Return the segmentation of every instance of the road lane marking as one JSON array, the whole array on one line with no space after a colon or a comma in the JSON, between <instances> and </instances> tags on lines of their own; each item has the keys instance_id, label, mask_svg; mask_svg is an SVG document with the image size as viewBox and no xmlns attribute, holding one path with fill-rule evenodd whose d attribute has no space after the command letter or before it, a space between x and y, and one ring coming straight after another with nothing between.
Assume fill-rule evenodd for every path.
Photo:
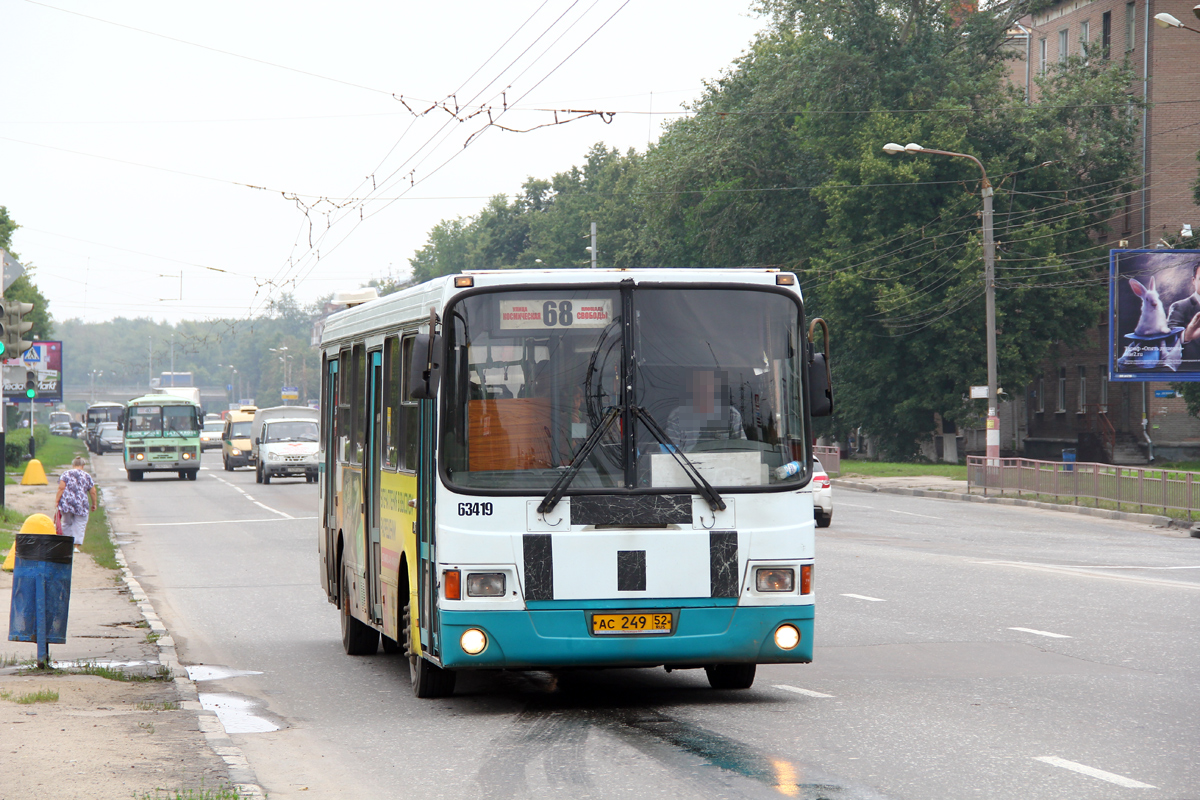
<instances>
[{"instance_id":1,"label":"road lane marking","mask_svg":"<svg viewBox=\"0 0 1200 800\"><path fill-rule=\"evenodd\" d=\"M1005 566L1082 577L1152 585L1200 590L1200 583L1165 579L1107 573L1093 570L1102 569L1083 566L1074 567L1026 562L988 560L990 561L969 561L972 563L984 565ZM1153 569L1148 566L1136 569Z\"/></svg>"},{"instance_id":2,"label":"road lane marking","mask_svg":"<svg viewBox=\"0 0 1200 800\"><path fill-rule=\"evenodd\" d=\"M1022 627L1010 627L1009 630L1019 631L1053 638L1073 638L1071 636Z\"/></svg>"},{"instance_id":3,"label":"road lane marking","mask_svg":"<svg viewBox=\"0 0 1200 800\"><path fill-rule=\"evenodd\" d=\"M229 486L259 507L271 513L277 514L283 518L292 520L297 518L286 513L270 507L256 500L243 489L217 476L217 480Z\"/></svg>"},{"instance_id":4,"label":"road lane marking","mask_svg":"<svg viewBox=\"0 0 1200 800\"><path fill-rule=\"evenodd\" d=\"M844 593L841 596L875 602L885 602L885 600L878 598L856 594Z\"/></svg>"},{"instance_id":5,"label":"road lane marking","mask_svg":"<svg viewBox=\"0 0 1200 800\"><path fill-rule=\"evenodd\" d=\"M919 517L939 520L943 520L944 518L916 513L912 512L903 511L896 509L888 509L895 513L902 514Z\"/></svg>"},{"instance_id":6,"label":"road lane marking","mask_svg":"<svg viewBox=\"0 0 1200 800\"><path fill-rule=\"evenodd\" d=\"M1156 789L1157 787L1116 774L1054 756L1034 757L1039 761L1112 783L1127 788L1133 788Z\"/></svg>"},{"instance_id":7,"label":"road lane marking","mask_svg":"<svg viewBox=\"0 0 1200 800\"><path fill-rule=\"evenodd\" d=\"M826 694L815 691L787 685L774 685L774 688L811 697L818 698L831 698L835 696Z\"/></svg>"},{"instance_id":8,"label":"road lane marking","mask_svg":"<svg viewBox=\"0 0 1200 800\"><path fill-rule=\"evenodd\" d=\"M218 524L233 524L290 521L306 521L319 519L315 516L309 517L274 518L252 519L212 520L182 522L160 523L145 523L135 526L139 528L148 527L163 527L186 526Z\"/></svg>"},{"instance_id":9,"label":"road lane marking","mask_svg":"<svg viewBox=\"0 0 1200 800\"><path fill-rule=\"evenodd\" d=\"M876 510L878 510L877 507L864 504L859 504L851 503L839 500L839 506L846 506Z\"/></svg>"}]
</instances>

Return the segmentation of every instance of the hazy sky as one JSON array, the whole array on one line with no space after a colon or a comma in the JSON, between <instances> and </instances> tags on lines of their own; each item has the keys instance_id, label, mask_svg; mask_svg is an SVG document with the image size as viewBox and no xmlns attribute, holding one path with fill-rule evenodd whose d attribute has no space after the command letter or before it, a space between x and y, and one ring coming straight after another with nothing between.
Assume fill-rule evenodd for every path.
<instances>
[{"instance_id":1,"label":"hazy sky","mask_svg":"<svg viewBox=\"0 0 1200 800\"><path fill-rule=\"evenodd\" d=\"M0 203L21 226L13 248L30 265L56 319L149 316L170 321L251 315L281 291L293 291L302 302L388 274L408 275L410 259L438 220L476 213L493 194L515 194L528 176L547 177L581 162L593 143L642 150L668 120L748 47L762 22L748 11L749 0L509 0L485 2L208 2L204 3L0 0L4 34L0 52ZM518 134L486 126L485 105L496 123L521 130L554 121L553 108L617 111L609 125L594 117Z\"/></svg>"}]
</instances>

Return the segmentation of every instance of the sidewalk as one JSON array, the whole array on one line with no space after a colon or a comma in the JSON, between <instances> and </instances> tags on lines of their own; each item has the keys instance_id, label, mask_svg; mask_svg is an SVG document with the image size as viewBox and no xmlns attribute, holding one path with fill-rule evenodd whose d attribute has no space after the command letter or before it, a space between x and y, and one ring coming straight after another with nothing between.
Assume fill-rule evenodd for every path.
<instances>
[{"instance_id":1,"label":"sidewalk","mask_svg":"<svg viewBox=\"0 0 1200 800\"><path fill-rule=\"evenodd\" d=\"M97 566L89 555L74 555L67 643L48 646L55 666L66 671L87 663L110 669L109 675L139 677L143 680L117 680L95 674L40 674L28 671L38 645L6 641L13 573L0 572L0 607L5 633L0 667L0 800L24 800L28 798L141 800L158 796L175 797L175 790L217 790L232 784L229 765L213 750L203 730L194 686L178 668L169 639L149 604L138 602L120 573ZM7 507L27 513L52 513L58 475L52 474L46 486L5 486ZM58 692L58 701L21 704L17 699L41 691Z\"/></svg>"},{"instance_id":2,"label":"sidewalk","mask_svg":"<svg viewBox=\"0 0 1200 800\"><path fill-rule=\"evenodd\" d=\"M913 496L1030 507L1047 510L1142 523L1157 528L1172 529L1185 537L1192 524L1163 515L1120 511L1066 503L1052 503L1014 497L997 497L994 491L985 496L977 486L969 493L967 481L938 476L875 477L859 475L848 478L833 478L831 484L835 487L869 492L880 492Z\"/></svg>"}]
</instances>

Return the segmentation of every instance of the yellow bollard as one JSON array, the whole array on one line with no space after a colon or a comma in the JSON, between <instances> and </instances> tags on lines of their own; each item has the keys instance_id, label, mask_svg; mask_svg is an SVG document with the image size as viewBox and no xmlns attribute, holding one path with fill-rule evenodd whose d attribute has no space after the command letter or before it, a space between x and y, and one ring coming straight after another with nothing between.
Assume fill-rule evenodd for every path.
<instances>
[{"instance_id":1,"label":"yellow bollard","mask_svg":"<svg viewBox=\"0 0 1200 800\"><path fill-rule=\"evenodd\" d=\"M21 485L46 485L48 483L44 469L40 461L36 459L31 459L28 463L22 478Z\"/></svg>"},{"instance_id":2,"label":"yellow bollard","mask_svg":"<svg viewBox=\"0 0 1200 800\"><path fill-rule=\"evenodd\" d=\"M19 533L48 534L57 534L53 520L45 514L37 513L29 516L24 520ZM13 572L15 567L15 541L7 555L0 569L7 572Z\"/></svg>"},{"instance_id":3,"label":"yellow bollard","mask_svg":"<svg viewBox=\"0 0 1200 800\"><path fill-rule=\"evenodd\" d=\"M36 513L29 516L24 520L19 533L36 534L50 534L52 535L57 533L53 520L46 514Z\"/></svg>"}]
</instances>

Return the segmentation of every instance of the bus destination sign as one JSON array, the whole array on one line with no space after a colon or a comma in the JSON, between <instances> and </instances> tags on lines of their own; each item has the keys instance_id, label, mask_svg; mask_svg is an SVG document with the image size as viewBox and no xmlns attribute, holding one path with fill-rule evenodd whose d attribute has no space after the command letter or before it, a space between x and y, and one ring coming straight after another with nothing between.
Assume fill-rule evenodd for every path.
<instances>
[{"instance_id":1,"label":"bus destination sign","mask_svg":"<svg viewBox=\"0 0 1200 800\"><path fill-rule=\"evenodd\" d=\"M603 328L613 320L613 303L611 298L596 299L574 298L575 299L499 300L500 326L501 330L536 330L578 328Z\"/></svg>"}]
</instances>

